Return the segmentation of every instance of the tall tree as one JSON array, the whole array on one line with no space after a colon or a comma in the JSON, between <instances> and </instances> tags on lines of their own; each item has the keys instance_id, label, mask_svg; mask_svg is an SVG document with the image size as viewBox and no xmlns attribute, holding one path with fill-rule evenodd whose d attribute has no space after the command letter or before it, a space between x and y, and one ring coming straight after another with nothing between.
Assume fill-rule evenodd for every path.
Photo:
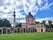
<instances>
[{"instance_id":1,"label":"tall tree","mask_svg":"<svg viewBox=\"0 0 53 40\"><path fill-rule=\"evenodd\" d=\"M45 24L46 22L47 21L43 20L42 23Z\"/></svg>"},{"instance_id":2,"label":"tall tree","mask_svg":"<svg viewBox=\"0 0 53 40\"><path fill-rule=\"evenodd\" d=\"M44 20L43 19L42 24L44 24L46 27L46 23L45 25L46 21Z\"/></svg>"},{"instance_id":3,"label":"tall tree","mask_svg":"<svg viewBox=\"0 0 53 40\"><path fill-rule=\"evenodd\" d=\"M52 20L49 20L48 23L51 24L52 24Z\"/></svg>"},{"instance_id":4,"label":"tall tree","mask_svg":"<svg viewBox=\"0 0 53 40\"><path fill-rule=\"evenodd\" d=\"M4 19L0 19L0 27L5 27L3 26L7 27L11 27L11 25L9 21L10 20Z\"/></svg>"},{"instance_id":5,"label":"tall tree","mask_svg":"<svg viewBox=\"0 0 53 40\"><path fill-rule=\"evenodd\" d=\"M3 27L3 22L0 18L0 27Z\"/></svg>"},{"instance_id":6,"label":"tall tree","mask_svg":"<svg viewBox=\"0 0 53 40\"><path fill-rule=\"evenodd\" d=\"M49 28L52 28L52 24L53 26L52 21L53 20L49 20L48 22L49 24Z\"/></svg>"},{"instance_id":7,"label":"tall tree","mask_svg":"<svg viewBox=\"0 0 53 40\"><path fill-rule=\"evenodd\" d=\"M18 23L17 22L16 27L21 27L21 24L23 23Z\"/></svg>"},{"instance_id":8,"label":"tall tree","mask_svg":"<svg viewBox=\"0 0 53 40\"><path fill-rule=\"evenodd\" d=\"M4 18L3 23L4 21L3 26L10 27L11 27L11 25L9 21L10 20L5 19Z\"/></svg>"},{"instance_id":9,"label":"tall tree","mask_svg":"<svg viewBox=\"0 0 53 40\"><path fill-rule=\"evenodd\" d=\"M39 24L41 22L35 22L35 24Z\"/></svg>"}]
</instances>

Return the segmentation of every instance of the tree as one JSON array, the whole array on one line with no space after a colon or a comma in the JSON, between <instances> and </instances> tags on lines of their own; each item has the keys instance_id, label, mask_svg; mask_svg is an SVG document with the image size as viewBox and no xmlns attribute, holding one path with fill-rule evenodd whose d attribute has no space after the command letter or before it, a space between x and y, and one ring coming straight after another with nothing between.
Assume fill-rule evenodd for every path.
<instances>
[{"instance_id":1,"label":"tree","mask_svg":"<svg viewBox=\"0 0 53 40\"><path fill-rule=\"evenodd\" d=\"M17 22L16 27L21 27L21 24L23 23L18 23Z\"/></svg>"},{"instance_id":2,"label":"tree","mask_svg":"<svg viewBox=\"0 0 53 40\"><path fill-rule=\"evenodd\" d=\"M46 22L47 21L43 20L42 23L45 24Z\"/></svg>"},{"instance_id":3,"label":"tree","mask_svg":"<svg viewBox=\"0 0 53 40\"><path fill-rule=\"evenodd\" d=\"M0 27L3 27L3 22L0 18Z\"/></svg>"},{"instance_id":4,"label":"tree","mask_svg":"<svg viewBox=\"0 0 53 40\"><path fill-rule=\"evenodd\" d=\"M4 19L0 19L0 27L5 27L3 26L7 27L11 27L11 25L9 21L10 20Z\"/></svg>"},{"instance_id":5,"label":"tree","mask_svg":"<svg viewBox=\"0 0 53 40\"><path fill-rule=\"evenodd\" d=\"M52 24L52 20L49 20L48 23L51 24Z\"/></svg>"},{"instance_id":6,"label":"tree","mask_svg":"<svg viewBox=\"0 0 53 40\"><path fill-rule=\"evenodd\" d=\"M52 20L50 20L48 21L49 25L49 28L52 28L53 24L52 25Z\"/></svg>"},{"instance_id":7,"label":"tree","mask_svg":"<svg viewBox=\"0 0 53 40\"><path fill-rule=\"evenodd\" d=\"M9 21L10 20L4 19L3 23L4 21L3 26L10 27L11 27L11 25Z\"/></svg>"},{"instance_id":8,"label":"tree","mask_svg":"<svg viewBox=\"0 0 53 40\"><path fill-rule=\"evenodd\" d=\"M46 23L45 25L46 21L44 20L43 19L42 24L44 24L46 27Z\"/></svg>"},{"instance_id":9,"label":"tree","mask_svg":"<svg viewBox=\"0 0 53 40\"><path fill-rule=\"evenodd\" d=\"M41 22L35 22L35 24L39 24Z\"/></svg>"}]
</instances>

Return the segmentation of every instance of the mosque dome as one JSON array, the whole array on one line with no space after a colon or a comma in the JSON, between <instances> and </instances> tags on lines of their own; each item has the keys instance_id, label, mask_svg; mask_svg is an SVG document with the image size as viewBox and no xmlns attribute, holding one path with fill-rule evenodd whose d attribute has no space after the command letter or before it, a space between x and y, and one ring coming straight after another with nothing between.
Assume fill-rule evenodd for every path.
<instances>
[{"instance_id":1,"label":"mosque dome","mask_svg":"<svg viewBox=\"0 0 53 40\"><path fill-rule=\"evenodd\" d=\"M34 18L32 14L31 15L30 11L26 18Z\"/></svg>"}]
</instances>

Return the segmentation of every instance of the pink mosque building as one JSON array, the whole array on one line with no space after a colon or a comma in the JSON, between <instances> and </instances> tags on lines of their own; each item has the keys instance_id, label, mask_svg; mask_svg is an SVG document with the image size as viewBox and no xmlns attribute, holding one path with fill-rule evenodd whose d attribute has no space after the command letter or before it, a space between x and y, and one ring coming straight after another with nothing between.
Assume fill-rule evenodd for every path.
<instances>
[{"instance_id":1,"label":"pink mosque building","mask_svg":"<svg viewBox=\"0 0 53 40\"><path fill-rule=\"evenodd\" d=\"M35 23L35 19L31 13L29 13L26 17L26 23L22 23L22 28L29 28L29 29L33 28L35 32L46 32L46 26L45 28L44 24L39 24L41 23L37 24Z\"/></svg>"}]
</instances>

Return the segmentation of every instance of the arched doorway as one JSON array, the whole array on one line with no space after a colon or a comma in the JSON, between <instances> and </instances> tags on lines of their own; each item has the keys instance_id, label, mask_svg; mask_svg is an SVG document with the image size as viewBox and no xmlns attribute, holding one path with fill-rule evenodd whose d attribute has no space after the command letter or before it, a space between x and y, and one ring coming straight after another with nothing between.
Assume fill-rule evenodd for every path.
<instances>
[{"instance_id":1,"label":"arched doorway","mask_svg":"<svg viewBox=\"0 0 53 40\"><path fill-rule=\"evenodd\" d=\"M35 27L35 32L37 32L37 29Z\"/></svg>"},{"instance_id":2,"label":"arched doorway","mask_svg":"<svg viewBox=\"0 0 53 40\"><path fill-rule=\"evenodd\" d=\"M7 31L8 35L9 34L11 33L9 28Z\"/></svg>"},{"instance_id":3,"label":"arched doorway","mask_svg":"<svg viewBox=\"0 0 53 40\"><path fill-rule=\"evenodd\" d=\"M0 34L2 34L2 29L0 29Z\"/></svg>"},{"instance_id":4,"label":"arched doorway","mask_svg":"<svg viewBox=\"0 0 53 40\"><path fill-rule=\"evenodd\" d=\"M6 28L3 28L3 34L6 34Z\"/></svg>"},{"instance_id":5,"label":"arched doorway","mask_svg":"<svg viewBox=\"0 0 53 40\"><path fill-rule=\"evenodd\" d=\"M31 32L37 32L37 29L35 28L31 28Z\"/></svg>"},{"instance_id":6,"label":"arched doorway","mask_svg":"<svg viewBox=\"0 0 53 40\"><path fill-rule=\"evenodd\" d=\"M28 34L30 32L30 28L28 28L27 31Z\"/></svg>"},{"instance_id":7,"label":"arched doorway","mask_svg":"<svg viewBox=\"0 0 53 40\"><path fill-rule=\"evenodd\" d=\"M41 29L41 32L43 32L43 29Z\"/></svg>"},{"instance_id":8,"label":"arched doorway","mask_svg":"<svg viewBox=\"0 0 53 40\"><path fill-rule=\"evenodd\" d=\"M25 34L26 30L25 32L26 29L24 27L23 31Z\"/></svg>"},{"instance_id":9,"label":"arched doorway","mask_svg":"<svg viewBox=\"0 0 53 40\"><path fill-rule=\"evenodd\" d=\"M18 33L20 33L20 28L18 28Z\"/></svg>"},{"instance_id":10,"label":"arched doorway","mask_svg":"<svg viewBox=\"0 0 53 40\"><path fill-rule=\"evenodd\" d=\"M11 33L14 33L14 28L11 28Z\"/></svg>"}]
</instances>

